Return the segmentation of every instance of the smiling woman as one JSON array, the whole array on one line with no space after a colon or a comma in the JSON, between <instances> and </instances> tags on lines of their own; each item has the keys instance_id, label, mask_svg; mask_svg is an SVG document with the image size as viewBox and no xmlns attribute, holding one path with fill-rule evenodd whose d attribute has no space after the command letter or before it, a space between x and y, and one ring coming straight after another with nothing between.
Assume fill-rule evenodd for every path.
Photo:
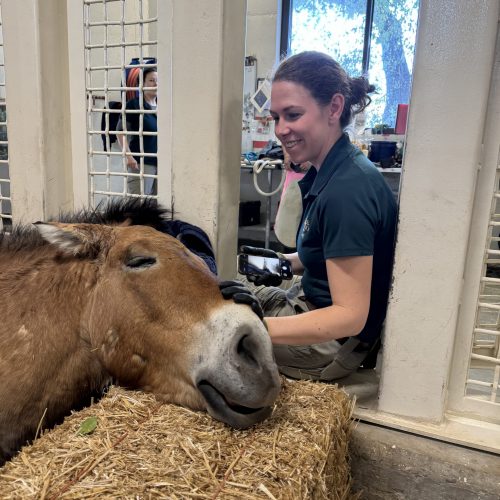
<instances>
[{"instance_id":1,"label":"smiling woman","mask_svg":"<svg viewBox=\"0 0 500 500\"><path fill-rule=\"evenodd\" d=\"M288 291L273 287L259 287L255 290L262 303L277 362L282 373L297 378L331 380L346 376L358 368L370 351L377 348L386 311L392 269L394 240L396 224L396 205L392 193L379 172L360 150L353 146L343 131L355 114L361 112L370 102L369 93L375 90L364 77L352 78L328 55L317 52L304 52L283 60L273 78L270 112L275 121L275 132L294 164L309 162L313 164L299 184L302 196L303 214L297 234L297 253L284 255L290 261L295 274L303 274L302 279Z\"/></svg>"}]
</instances>

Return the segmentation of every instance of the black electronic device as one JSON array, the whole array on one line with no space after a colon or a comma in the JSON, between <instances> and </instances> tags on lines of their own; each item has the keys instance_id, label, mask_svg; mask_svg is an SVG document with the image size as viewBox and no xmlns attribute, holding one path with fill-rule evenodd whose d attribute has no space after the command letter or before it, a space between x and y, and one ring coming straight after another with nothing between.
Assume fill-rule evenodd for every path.
<instances>
[{"instance_id":1,"label":"black electronic device","mask_svg":"<svg viewBox=\"0 0 500 500\"><path fill-rule=\"evenodd\" d=\"M251 255L243 253L238 255L238 272L246 276L250 275L253 276L274 275L286 280L292 279L293 275L290 260L280 258L257 255Z\"/></svg>"}]
</instances>

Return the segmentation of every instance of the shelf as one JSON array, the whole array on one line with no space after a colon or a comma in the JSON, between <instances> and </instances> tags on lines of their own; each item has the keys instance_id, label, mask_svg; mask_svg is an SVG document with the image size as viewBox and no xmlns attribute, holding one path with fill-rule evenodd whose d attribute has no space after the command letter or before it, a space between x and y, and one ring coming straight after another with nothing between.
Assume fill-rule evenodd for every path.
<instances>
[{"instance_id":1,"label":"shelf","mask_svg":"<svg viewBox=\"0 0 500 500\"><path fill-rule=\"evenodd\" d=\"M400 174L402 169L400 168L402 167L388 168L377 167L379 166L375 167L382 173L396 173Z\"/></svg>"},{"instance_id":2,"label":"shelf","mask_svg":"<svg viewBox=\"0 0 500 500\"><path fill-rule=\"evenodd\" d=\"M382 134L365 134L358 137L357 140L362 140L362 139L370 141L387 142L403 142L405 139L405 135L389 134L384 135Z\"/></svg>"}]
</instances>

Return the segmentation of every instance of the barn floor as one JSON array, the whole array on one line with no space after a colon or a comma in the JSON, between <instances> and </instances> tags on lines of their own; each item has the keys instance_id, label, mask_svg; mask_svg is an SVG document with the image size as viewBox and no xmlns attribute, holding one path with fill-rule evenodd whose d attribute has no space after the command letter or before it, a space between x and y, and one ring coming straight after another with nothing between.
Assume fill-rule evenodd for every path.
<instances>
[{"instance_id":1,"label":"barn floor","mask_svg":"<svg viewBox=\"0 0 500 500\"><path fill-rule=\"evenodd\" d=\"M363 422L359 422L353 432L350 443L351 465L354 492L362 492L361 499L374 500L423 500L498 500L500 496L500 456L451 444Z\"/></svg>"},{"instance_id":2,"label":"barn floor","mask_svg":"<svg viewBox=\"0 0 500 500\"><path fill-rule=\"evenodd\" d=\"M339 384L351 395L356 397L357 402L355 416L361 417L354 430L350 441L351 467L354 484L353 492L361 492L361 499L374 500L423 500L498 500L500 496L500 456L495 454L473 449L378 425L363 420L363 412L376 409L379 378L376 370L361 370L351 376L344 379Z\"/></svg>"}]
</instances>

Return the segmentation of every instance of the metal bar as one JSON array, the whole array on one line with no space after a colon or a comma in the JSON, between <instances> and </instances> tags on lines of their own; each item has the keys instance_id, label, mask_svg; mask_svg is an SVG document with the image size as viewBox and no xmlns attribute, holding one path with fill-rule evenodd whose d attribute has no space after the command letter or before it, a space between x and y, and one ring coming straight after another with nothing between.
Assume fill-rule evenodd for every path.
<instances>
[{"instance_id":1,"label":"metal bar","mask_svg":"<svg viewBox=\"0 0 500 500\"><path fill-rule=\"evenodd\" d=\"M477 385L491 388L494 385L490 382L486 382L472 379L467 379L466 383L469 384Z\"/></svg>"},{"instance_id":2,"label":"metal bar","mask_svg":"<svg viewBox=\"0 0 500 500\"><path fill-rule=\"evenodd\" d=\"M472 353L471 355L471 359L474 359L488 362L489 363L495 365L500 365L500 359L482 355L480 355Z\"/></svg>"},{"instance_id":3,"label":"metal bar","mask_svg":"<svg viewBox=\"0 0 500 500\"><path fill-rule=\"evenodd\" d=\"M365 23L364 38L363 48L362 71L363 75L367 76L369 71L371 38L374 14L375 0L367 0L366 7Z\"/></svg>"},{"instance_id":4,"label":"metal bar","mask_svg":"<svg viewBox=\"0 0 500 500\"><path fill-rule=\"evenodd\" d=\"M481 328L475 328L474 331L474 333L480 333L498 336L500 336L500 331Z\"/></svg>"},{"instance_id":5,"label":"metal bar","mask_svg":"<svg viewBox=\"0 0 500 500\"><path fill-rule=\"evenodd\" d=\"M280 42L280 57L283 57L289 54L290 48L290 35L292 28L292 15L293 5L292 7L293 0L282 0L281 5L281 19Z\"/></svg>"},{"instance_id":6,"label":"metal bar","mask_svg":"<svg viewBox=\"0 0 500 500\"><path fill-rule=\"evenodd\" d=\"M267 196L266 201L266 214L265 237L265 243L264 247L267 249L269 248L270 240L271 216L271 196ZM273 191L272 190L272 176L273 170L268 170L267 174L268 178L269 192Z\"/></svg>"},{"instance_id":7,"label":"metal bar","mask_svg":"<svg viewBox=\"0 0 500 500\"><path fill-rule=\"evenodd\" d=\"M482 302L478 302L478 307L483 307L481 308L489 309L493 310L500 311L500 305L492 304Z\"/></svg>"}]
</instances>

